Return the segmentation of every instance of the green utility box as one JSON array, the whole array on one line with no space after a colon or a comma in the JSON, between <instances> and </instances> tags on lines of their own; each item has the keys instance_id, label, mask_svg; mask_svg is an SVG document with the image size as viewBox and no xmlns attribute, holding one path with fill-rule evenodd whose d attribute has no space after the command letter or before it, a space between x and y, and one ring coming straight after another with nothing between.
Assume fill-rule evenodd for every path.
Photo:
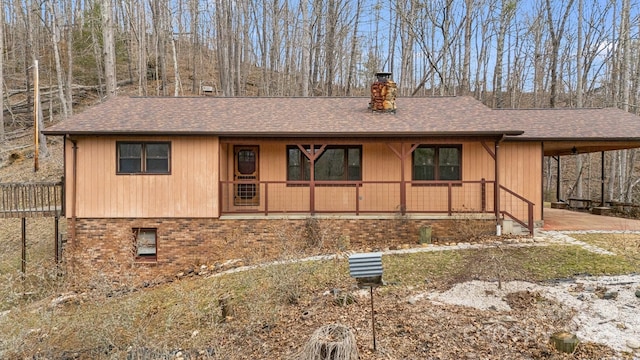
<instances>
[{"instance_id":1,"label":"green utility box","mask_svg":"<svg viewBox=\"0 0 640 360\"><path fill-rule=\"evenodd\" d=\"M421 226L419 230L419 243L422 244L430 244L432 241L432 227L430 226Z\"/></svg>"}]
</instances>

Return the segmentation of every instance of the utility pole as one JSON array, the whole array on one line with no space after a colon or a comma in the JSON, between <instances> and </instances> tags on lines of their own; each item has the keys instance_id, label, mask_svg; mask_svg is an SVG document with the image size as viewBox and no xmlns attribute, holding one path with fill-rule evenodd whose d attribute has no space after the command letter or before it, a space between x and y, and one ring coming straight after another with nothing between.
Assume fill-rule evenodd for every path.
<instances>
[{"instance_id":1,"label":"utility pole","mask_svg":"<svg viewBox=\"0 0 640 360\"><path fill-rule=\"evenodd\" d=\"M34 72L34 102L33 109L34 113L33 117L34 125L34 172L37 172L39 169L38 159L39 153L39 120L38 122L40 100L39 95L39 77L38 60L34 60L34 66L33 64Z\"/></svg>"}]
</instances>

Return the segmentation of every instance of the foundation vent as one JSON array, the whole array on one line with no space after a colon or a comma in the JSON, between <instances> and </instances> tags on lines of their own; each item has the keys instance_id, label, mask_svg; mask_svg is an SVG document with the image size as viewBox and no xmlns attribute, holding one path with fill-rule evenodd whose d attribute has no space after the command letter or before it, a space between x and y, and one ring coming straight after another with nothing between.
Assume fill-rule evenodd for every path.
<instances>
[{"instance_id":1,"label":"foundation vent","mask_svg":"<svg viewBox=\"0 0 640 360\"><path fill-rule=\"evenodd\" d=\"M396 113L396 106L395 101L397 93L397 87L395 82L391 78L391 73L384 72L376 73L377 81L371 85L371 100L369 104L369 109L376 112L387 112Z\"/></svg>"}]
</instances>

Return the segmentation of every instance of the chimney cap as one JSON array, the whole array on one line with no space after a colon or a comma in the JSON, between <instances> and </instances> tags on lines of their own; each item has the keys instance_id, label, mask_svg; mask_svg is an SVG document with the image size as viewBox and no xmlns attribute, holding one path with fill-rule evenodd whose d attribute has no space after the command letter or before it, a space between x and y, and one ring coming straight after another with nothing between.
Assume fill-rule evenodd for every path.
<instances>
[{"instance_id":1,"label":"chimney cap","mask_svg":"<svg viewBox=\"0 0 640 360\"><path fill-rule=\"evenodd\" d=\"M377 75L376 76L379 82L385 82L391 77L392 73L390 72L379 72L375 74Z\"/></svg>"}]
</instances>

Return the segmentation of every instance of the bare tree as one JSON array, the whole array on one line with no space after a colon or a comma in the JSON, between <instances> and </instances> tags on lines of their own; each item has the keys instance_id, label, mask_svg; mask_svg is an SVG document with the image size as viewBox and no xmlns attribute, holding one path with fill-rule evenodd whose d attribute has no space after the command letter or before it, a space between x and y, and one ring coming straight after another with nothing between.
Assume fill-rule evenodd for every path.
<instances>
[{"instance_id":1,"label":"bare tree","mask_svg":"<svg viewBox=\"0 0 640 360\"><path fill-rule=\"evenodd\" d=\"M569 0L564 8L564 12L560 20L554 22L551 0L546 0L546 9L547 15L546 19L551 42L550 67L550 95L549 104L551 108L555 108L557 103L558 79L558 65L560 44L563 38L566 23L570 13L574 0Z\"/></svg>"},{"instance_id":2,"label":"bare tree","mask_svg":"<svg viewBox=\"0 0 640 360\"><path fill-rule=\"evenodd\" d=\"M116 72L115 45L113 15L113 5L112 0L101 0L101 15L102 23L103 45L104 68L106 88L106 99L116 96L117 85Z\"/></svg>"},{"instance_id":3,"label":"bare tree","mask_svg":"<svg viewBox=\"0 0 640 360\"><path fill-rule=\"evenodd\" d=\"M358 51L357 47L358 45L358 34L360 15L362 4L362 0L357 0L356 7L352 37L350 51L351 51L349 59L347 80L346 83L346 94L347 96L351 95L351 86L354 79L356 63Z\"/></svg>"},{"instance_id":4,"label":"bare tree","mask_svg":"<svg viewBox=\"0 0 640 360\"><path fill-rule=\"evenodd\" d=\"M301 95L305 97L309 96L310 78L310 66L311 44L311 33L310 18L308 12L308 2L305 0L300 0L300 7L302 19L301 62L300 66L301 78Z\"/></svg>"},{"instance_id":5,"label":"bare tree","mask_svg":"<svg viewBox=\"0 0 640 360\"><path fill-rule=\"evenodd\" d=\"M57 80L59 97L64 119L68 117L69 113L67 103L67 98L65 95L65 87L63 79L64 72L62 68L61 58L58 44L60 41L60 29L58 17L55 7L51 0L46 2L49 13L51 29L52 40Z\"/></svg>"},{"instance_id":6,"label":"bare tree","mask_svg":"<svg viewBox=\"0 0 640 360\"><path fill-rule=\"evenodd\" d=\"M465 4L464 33L464 51L463 64L460 88L463 96L470 93L470 72L471 52L472 30L473 19L474 9L474 0L465 0Z\"/></svg>"},{"instance_id":7,"label":"bare tree","mask_svg":"<svg viewBox=\"0 0 640 360\"><path fill-rule=\"evenodd\" d=\"M498 28L496 46L496 61L495 65L493 86L494 96L494 108L502 108L503 106L502 90L503 86L503 64L505 53L504 46L506 33L515 13L516 7L516 2L509 0L502 0L500 14L498 22Z\"/></svg>"},{"instance_id":8,"label":"bare tree","mask_svg":"<svg viewBox=\"0 0 640 360\"><path fill-rule=\"evenodd\" d=\"M4 37L4 3L0 1L0 18L2 21L0 24L0 141L5 141L5 133L4 110L5 105L4 96L5 95L4 88L5 85L4 80L4 56L5 52Z\"/></svg>"}]
</instances>

